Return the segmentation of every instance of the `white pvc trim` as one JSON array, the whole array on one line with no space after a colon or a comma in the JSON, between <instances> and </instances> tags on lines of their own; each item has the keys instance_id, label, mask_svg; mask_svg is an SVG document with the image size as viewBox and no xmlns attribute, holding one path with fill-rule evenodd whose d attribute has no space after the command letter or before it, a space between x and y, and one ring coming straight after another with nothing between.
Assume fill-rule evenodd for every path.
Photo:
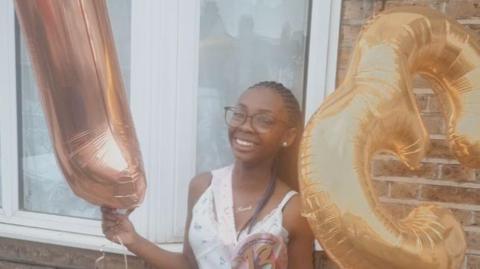
<instances>
[{"instance_id":1,"label":"white pvc trim","mask_svg":"<svg viewBox=\"0 0 480 269\"><path fill-rule=\"evenodd\" d=\"M128 250L120 245L112 243L103 237L80 234L69 232L56 231L52 230L35 228L13 224L8 224L0 223L0 237L12 238L13 239L44 243L91 250L98 251L103 250L107 252L121 254L126 254L133 255ZM157 246L169 251L180 252L182 251L182 244L158 244Z\"/></svg>"},{"instance_id":2,"label":"white pvc trim","mask_svg":"<svg viewBox=\"0 0 480 269\"><path fill-rule=\"evenodd\" d=\"M179 0L178 15L178 42L177 89L178 93L176 109L177 121L175 133L177 137L176 158L175 166L176 174L174 205L173 232L174 239L179 239L183 238L184 229L187 210L187 198L189 181L196 174L197 112L198 91L199 45L200 11L200 1L196 0Z\"/></svg>"},{"instance_id":3,"label":"white pvc trim","mask_svg":"<svg viewBox=\"0 0 480 269\"><path fill-rule=\"evenodd\" d=\"M194 53L191 48L197 44L192 44L188 35L193 35L188 17L181 21L180 15L191 11L195 6L195 1L191 0L173 1L156 1L140 0L133 1L132 26L132 61L131 86L132 90L131 103L132 111L142 150L147 177L148 186L146 200L139 210L143 211L145 216L139 225L143 226L146 237L153 241L160 242L172 242L182 240L175 236L177 212L187 210L180 205L187 199L187 192L183 190L185 175L191 176L183 164L188 163L193 156L187 151L195 146L189 142L193 133L187 128L193 128L184 122L191 122L182 116L192 114L190 103L195 97L192 92L192 78L196 77L192 64L190 53ZM180 11L180 4L185 10Z\"/></svg>"},{"instance_id":4,"label":"white pvc trim","mask_svg":"<svg viewBox=\"0 0 480 269\"><path fill-rule=\"evenodd\" d=\"M0 156L1 172L2 196L2 202L3 214L10 217L18 208L18 179L17 126L16 108L17 109L16 91L15 56L15 25L13 3L14 2L10 0L0 2L0 41L0 80L0 148L1 152Z\"/></svg>"},{"instance_id":5,"label":"white pvc trim","mask_svg":"<svg viewBox=\"0 0 480 269\"><path fill-rule=\"evenodd\" d=\"M58 231L67 232L72 232L80 234L102 236L100 225L100 221L70 217L47 214L23 211L16 211L13 216L8 217L0 216L0 223L7 223L13 225L25 226Z\"/></svg>"},{"instance_id":6,"label":"white pvc trim","mask_svg":"<svg viewBox=\"0 0 480 269\"><path fill-rule=\"evenodd\" d=\"M336 87L336 79L338 58L339 38L341 27L341 19L342 1L337 1L333 0L331 5L330 14L329 44L328 51L327 73L326 80L326 92L325 97L334 92Z\"/></svg>"},{"instance_id":7,"label":"white pvc trim","mask_svg":"<svg viewBox=\"0 0 480 269\"><path fill-rule=\"evenodd\" d=\"M311 10L311 19L308 61L307 80L305 110L305 117L307 121L320 105L328 94L334 91L337 65L338 43L341 15L341 1L335 0L313 0Z\"/></svg>"},{"instance_id":8,"label":"white pvc trim","mask_svg":"<svg viewBox=\"0 0 480 269\"><path fill-rule=\"evenodd\" d=\"M152 183L152 173L151 169L154 165L152 162L152 136L154 135L150 130L151 123L150 121L151 117L148 109L150 109L152 100L151 95L152 88L150 83L151 69L148 62L150 57L149 53L152 49L148 41L151 36L146 23L149 19L152 12L149 6L150 1L142 0L131 1L132 14L131 15L131 52L130 81L130 106L133 119L142 154L146 176L147 186L145 198L141 206L132 213L130 217L138 233L147 238L152 238L148 233L149 221L148 212L152 195L152 190L155 186Z\"/></svg>"}]
</instances>

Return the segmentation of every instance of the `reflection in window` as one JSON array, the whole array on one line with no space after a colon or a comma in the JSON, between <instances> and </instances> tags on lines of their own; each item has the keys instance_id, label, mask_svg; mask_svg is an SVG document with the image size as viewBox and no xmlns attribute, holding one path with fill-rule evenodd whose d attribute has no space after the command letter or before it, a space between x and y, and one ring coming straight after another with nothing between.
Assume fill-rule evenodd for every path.
<instances>
[{"instance_id":1,"label":"reflection in window","mask_svg":"<svg viewBox=\"0 0 480 269\"><path fill-rule=\"evenodd\" d=\"M19 118L20 147L21 187L21 209L29 211L89 218L99 218L99 212L98 207L91 205L74 195L63 176L56 162L42 109L39 100L35 81L29 57L25 48L25 42L21 36L17 45L18 57L17 68L19 91L19 110L21 114ZM127 90L129 87L130 49L130 24L131 4L130 0L108 0L108 7L123 77Z\"/></svg>"},{"instance_id":2,"label":"reflection in window","mask_svg":"<svg viewBox=\"0 0 480 269\"><path fill-rule=\"evenodd\" d=\"M292 89L301 104L302 103L304 84L304 75L306 63L306 39L308 24L309 1L252 0L244 1L201 0L199 64L197 152L197 171L207 171L232 162L223 115L223 107L232 104L240 94L249 86L260 81L273 80L280 82Z\"/></svg>"}]
</instances>

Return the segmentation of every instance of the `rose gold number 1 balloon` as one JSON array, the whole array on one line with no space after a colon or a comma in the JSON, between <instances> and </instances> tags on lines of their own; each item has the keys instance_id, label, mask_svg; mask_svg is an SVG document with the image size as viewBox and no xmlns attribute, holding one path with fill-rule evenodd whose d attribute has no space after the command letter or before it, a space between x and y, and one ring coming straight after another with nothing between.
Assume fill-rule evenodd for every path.
<instances>
[{"instance_id":1,"label":"rose gold number 1 balloon","mask_svg":"<svg viewBox=\"0 0 480 269\"><path fill-rule=\"evenodd\" d=\"M305 214L316 236L331 257L343 268L368 269L408 269L412 268L433 269L453 269L461 266L466 246L464 233L460 224L448 210L431 204L417 207L405 219L395 219L383 209L376 196L371 175L371 159L376 152L387 151L397 155L408 167L416 167L424 157L429 141L429 137L416 106L411 86L413 74L422 74L432 83L441 102L448 127L448 138L452 150L460 162L471 167L480 167L480 47L474 35L456 22L433 10L410 7L390 10L377 16L365 26L357 43L346 78L333 95L326 100L310 120L304 132L300 159L302 196Z\"/></svg>"},{"instance_id":2,"label":"rose gold number 1 balloon","mask_svg":"<svg viewBox=\"0 0 480 269\"><path fill-rule=\"evenodd\" d=\"M94 204L118 208L133 208L143 201L146 185L141 156L117 60L106 4L104 0L16 0L15 5L21 28L26 38L38 84L43 106L58 162L72 190L79 196Z\"/></svg>"}]
</instances>

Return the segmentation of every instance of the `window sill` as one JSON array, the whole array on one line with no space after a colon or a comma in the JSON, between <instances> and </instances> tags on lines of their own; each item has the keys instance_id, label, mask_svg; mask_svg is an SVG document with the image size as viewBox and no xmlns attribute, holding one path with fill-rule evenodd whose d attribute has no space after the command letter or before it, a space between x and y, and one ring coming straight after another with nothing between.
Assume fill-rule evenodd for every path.
<instances>
[{"instance_id":1,"label":"window sill","mask_svg":"<svg viewBox=\"0 0 480 269\"><path fill-rule=\"evenodd\" d=\"M96 251L103 251L111 253L134 255L121 245L115 244L100 236L88 235L78 233L50 230L49 229L35 228L13 224L0 223L0 237L43 243L62 246L84 249ZM166 250L176 252L182 252L183 243L166 243L164 244L156 244L160 247Z\"/></svg>"}]
</instances>

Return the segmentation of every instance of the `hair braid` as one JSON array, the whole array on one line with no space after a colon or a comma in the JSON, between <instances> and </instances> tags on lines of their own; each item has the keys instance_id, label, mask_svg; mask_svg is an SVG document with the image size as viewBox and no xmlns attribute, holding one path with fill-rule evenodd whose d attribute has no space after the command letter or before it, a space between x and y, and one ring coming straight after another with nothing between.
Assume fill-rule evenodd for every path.
<instances>
[{"instance_id":1,"label":"hair braid","mask_svg":"<svg viewBox=\"0 0 480 269\"><path fill-rule=\"evenodd\" d=\"M261 88L265 88L273 90L281 96L288 114L288 122L291 127L296 127L301 122L303 126L303 118L301 110L299 103L295 97L291 90L286 87L281 83L273 81L264 81L257 83L247 89Z\"/></svg>"}]
</instances>

